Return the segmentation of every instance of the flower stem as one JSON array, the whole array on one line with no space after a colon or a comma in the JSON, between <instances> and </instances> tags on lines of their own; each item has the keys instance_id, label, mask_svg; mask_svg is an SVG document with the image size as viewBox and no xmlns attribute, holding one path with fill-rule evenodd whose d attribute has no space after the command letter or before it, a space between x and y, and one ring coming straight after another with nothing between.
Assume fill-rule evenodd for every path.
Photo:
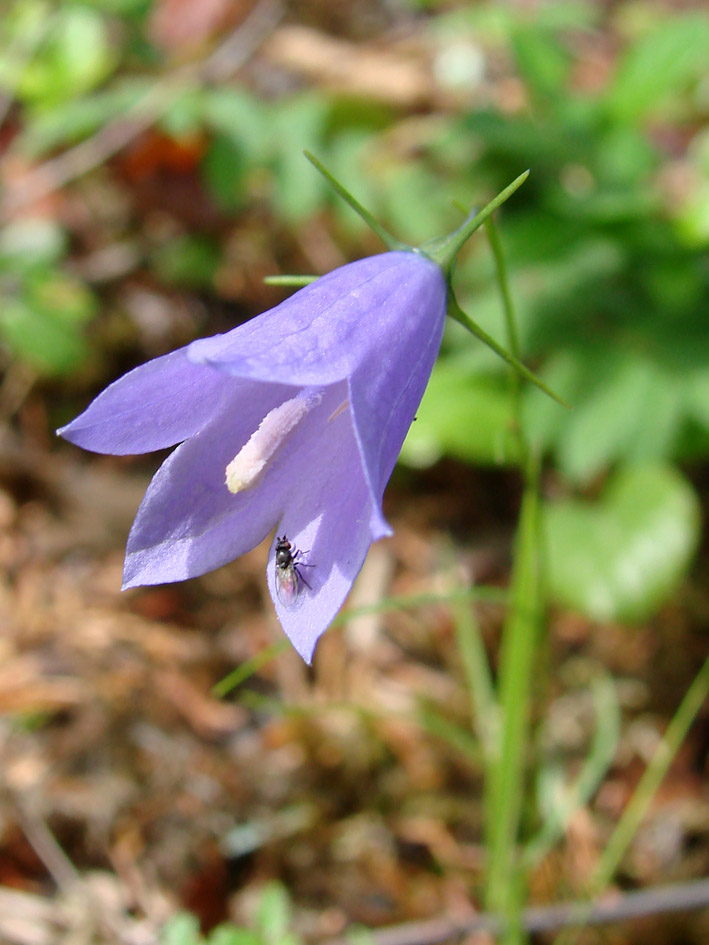
<instances>
[{"instance_id":1,"label":"flower stem","mask_svg":"<svg viewBox=\"0 0 709 945\"><path fill-rule=\"evenodd\" d=\"M524 491L513 561L510 608L503 628L498 687L502 730L499 749L488 768L486 780L486 819L488 826L489 865L487 879L487 899L489 907L503 915L506 921L504 945L517 945L525 940L521 919L525 879L518 852L520 827L525 787L525 762L529 738L533 682L537 653L537 644L544 606L543 560L541 536L541 505L539 487L539 465L532 453L524 432L521 407L521 376L516 370L512 377L512 416L524 480ZM493 222L488 218L486 227L494 255L496 276L505 316L508 345L514 360L519 363L520 349L519 338L502 246Z\"/></svg>"},{"instance_id":2,"label":"flower stem","mask_svg":"<svg viewBox=\"0 0 709 945\"><path fill-rule=\"evenodd\" d=\"M533 676L536 659L538 633L543 607L540 541L540 506L537 475L531 465L528 470L514 555L510 608L503 630L498 683L501 725L501 736L498 752L487 770L485 806L488 854L489 858L486 895L488 908L504 916L507 928L503 942L507 945L524 941L520 920L524 890L524 878L519 866L518 843L525 784L525 761L529 736Z\"/></svg>"}]
</instances>

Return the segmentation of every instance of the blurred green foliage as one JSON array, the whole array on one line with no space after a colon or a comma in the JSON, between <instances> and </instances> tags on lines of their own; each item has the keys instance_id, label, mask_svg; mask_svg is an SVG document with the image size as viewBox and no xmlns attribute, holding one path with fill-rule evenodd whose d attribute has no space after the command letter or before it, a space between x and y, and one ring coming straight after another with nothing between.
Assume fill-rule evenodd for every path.
<instances>
[{"instance_id":1,"label":"blurred green foliage","mask_svg":"<svg viewBox=\"0 0 709 945\"><path fill-rule=\"evenodd\" d=\"M243 927L225 923L217 927L206 937L200 936L198 919L188 913L181 913L172 918L161 932L160 945L300 945L300 939L290 931L291 921L291 905L285 888L278 882L267 883L260 895L254 920L253 927Z\"/></svg>"},{"instance_id":2,"label":"blurred green foliage","mask_svg":"<svg viewBox=\"0 0 709 945\"><path fill-rule=\"evenodd\" d=\"M529 437L551 462L569 498L548 508L553 592L559 601L602 617L643 617L676 589L696 544L697 514L686 483L670 464L705 459L709 453L709 348L706 343L709 223L709 132L706 128L709 15L704 12L671 12L655 5L621 3L611 12L594 3L548 3L529 11L495 3L412 6L421 40L430 52L440 94L425 108L378 102L313 86L266 94L237 79L213 85L171 60L151 39L150 18L156 6L144 0L16 0L0 26L0 92L13 104L9 157L39 163L96 135L117 119L149 115L158 132L177 145L196 140L195 177L215 222L198 228L186 220L149 247L137 197L131 238L145 275L166 292L186 291L217 299L227 244L241 222L266 209L264 241L297 244L300 233L325 218L347 256L376 251L361 223L301 157L305 147L317 154L385 225L412 244L445 232L459 221L455 204L482 201L530 166L530 180L504 209L501 229L519 308L524 356L574 408L565 412L534 389L525 393ZM45 216L19 217L0 232L0 338L8 356L27 362L41 375L68 374L93 357L86 329L98 313L100 292L81 275L72 226ZM515 463L507 377L497 358L453 324L401 458L410 465L427 466L446 454L471 463ZM489 253L481 235L458 269L457 284L463 307L498 339L504 335ZM674 549L672 566L642 558L628 565L643 542ZM660 508L677 501L679 523L673 541L662 530ZM646 464L656 472L653 488L623 491ZM621 591L612 563L645 575ZM573 576L565 566L573 543L580 563ZM613 555L601 561L610 535L621 533ZM600 497L592 497L610 470L616 477ZM572 492L591 493L582 507Z\"/></svg>"}]
</instances>

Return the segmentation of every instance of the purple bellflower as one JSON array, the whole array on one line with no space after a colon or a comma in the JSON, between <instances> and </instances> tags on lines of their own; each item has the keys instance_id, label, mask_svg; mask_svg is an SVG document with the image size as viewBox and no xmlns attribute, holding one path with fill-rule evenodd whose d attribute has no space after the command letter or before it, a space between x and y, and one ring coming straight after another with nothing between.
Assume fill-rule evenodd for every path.
<instances>
[{"instance_id":1,"label":"purple bellflower","mask_svg":"<svg viewBox=\"0 0 709 945\"><path fill-rule=\"evenodd\" d=\"M314 159L310 158L392 251L348 264L311 283L274 308L227 333L200 340L131 371L100 394L81 415L58 432L73 443L99 453L137 454L179 444L154 475L128 537L123 588L184 580L215 569L253 548L275 529L266 579L280 622L299 654L310 663L317 641L343 603L373 541L392 533L382 511L382 495L430 376L439 349L447 310L530 380L545 387L460 310L450 287L450 270L460 248L474 230L525 180L525 173L454 233L413 250L390 237Z\"/></svg>"},{"instance_id":2,"label":"purple bellflower","mask_svg":"<svg viewBox=\"0 0 709 945\"><path fill-rule=\"evenodd\" d=\"M392 532L382 513L383 492L424 391L440 346L446 310L446 282L440 266L416 252L389 252L346 265L308 285L271 310L225 334L204 339L138 367L108 387L79 417L58 432L75 444L100 453L135 454L180 444L157 471L141 504L128 539L123 588L184 580L217 568L254 547L274 528L302 552L297 597L286 607L277 594L274 540L269 557L268 584L281 624L300 655L309 663L317 640L345 600L372 542Z\"/></svg>"}]
</instances>

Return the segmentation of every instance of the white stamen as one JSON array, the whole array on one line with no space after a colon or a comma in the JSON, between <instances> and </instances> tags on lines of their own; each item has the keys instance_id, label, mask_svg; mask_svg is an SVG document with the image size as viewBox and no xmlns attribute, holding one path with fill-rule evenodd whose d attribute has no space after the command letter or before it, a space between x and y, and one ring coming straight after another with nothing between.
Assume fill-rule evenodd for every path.
<instances>
[{"instance_id":1,"label":"white stamen","mask_svg":"<svg viewBox=\"0 0 709 945\"><path fill-rule=\"evenodd\" d=\"M349 405L349 399L345 399L328 418L327 422L330 423L333 421L347 409Z\"/></svg>"},{"instance_id":2,"label":"white stamen","mask_svg":"<svg viewBox=\"0 0 709 945\"><path fill-rule=\"evenodd\" d=\"M302 392L295 397L272 409L264 418L257 429L226 468L226 485L230 492L236 494L253 486L265 469L274 453L307 413L322 401L322 393L311 389Z\"/></svg>"}]
</instances>

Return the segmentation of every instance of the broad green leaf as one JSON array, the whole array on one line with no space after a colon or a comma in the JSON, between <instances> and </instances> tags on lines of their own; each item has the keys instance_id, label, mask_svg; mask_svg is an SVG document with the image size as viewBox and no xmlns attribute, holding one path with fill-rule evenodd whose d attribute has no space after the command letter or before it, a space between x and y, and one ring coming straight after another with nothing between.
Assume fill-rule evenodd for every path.
<instances>
[{"instance_id":1,"label":"broad green leaf","mask_svg":"<svg viewBox=\"0 0 709 945\"><path fill-rule=\"evenodd\" d=\"M684 89L691 80L698 79L706 73L709 44L709 15L700 12L668 19L649 34L631 46L622 60L608 94L608 107L617 121L631 121L645 118L671 95Z\"/></svg>"},{"instance_id":2,"label":"broad green leaf","mask_svg":"<svg viewBox=\"0 0 709 945\"><path fill-rule=\"evenodd\" d=\"M576 405L572 414L564 418L565 430L558 447L558 460L561 471L575 483L587 481L619 457L632 460L660 459L670 455L672 442L681 418L682 398L677 379L648 359L623 353L609 354L605 364L599 366L600 375L595 390L588 393L584 401Z\"/></svg>"},{"instance_id":3,"label":"broad green leaf","mask_svg":"<svg viewBox=\"0 0 709 945\"><path fill-rule=\"evenodd\" d=\"M612 479L601 497L595 502L567 500L547 505L544 515L548 548L549 587L551 595L562 605L582 611L594 619L636 621L646 619L670 598L683 578L698 541L700 530L700 514L697 498L690 484L672 467L647 465L622 468Z\"/></svg>"},{"instance_id":4,"label":"broad green leaf","mask_svg":"<svg viewBox=\"0 0 709 945\"><path fill-rule=\"evenodd\" d=\"M347 181L348 188L364 206L377 216L377 200L372 180L373 176L368 159L368 149L372 143L372 131L368 129L352 128L338 134L330 143L328 154L328 165L335 177L342 181ZM367 224L343 201L336 201L332 206L339 224L346 234L360 234L367 229Z\"/></svg>"},{"instance_id":5,"label":"broad green leaf","mask_svg":"<svg viewBox=\"0 0 709 945\"><path fill-rule=\"evenodd\" d=\"M688 411L692 417L706 429L709 430L709 364L704 368L690 373L687 379L685 394Z\"/></svg>"},{"instance_id":6,"label":"broad green leaf","mask_svg":"<svg viewBox=\"0 0 709 945\"><path fill-rule=\"evenodd\" d=\"M412 244L424 242L432 233L449 232L459 220L459 211L454 211L447 201L440 201L438 177L430 172L422 161L409 160L393 162L383 170L381 185L381 201L391 230L395 233L403 233Z\"/></svg>"}]
</instances>

